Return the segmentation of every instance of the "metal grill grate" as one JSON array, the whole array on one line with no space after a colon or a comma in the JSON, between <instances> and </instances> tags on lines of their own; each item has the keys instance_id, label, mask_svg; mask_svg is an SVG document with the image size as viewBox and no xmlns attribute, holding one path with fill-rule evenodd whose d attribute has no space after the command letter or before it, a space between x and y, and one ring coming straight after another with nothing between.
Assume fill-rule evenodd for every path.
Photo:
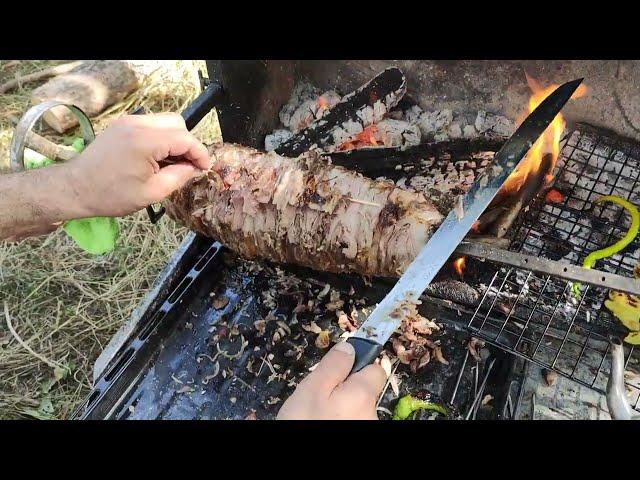
<instances>
[{"instance_id":1,"label":"metal grill grate","mask_svg":"<svg viewBox=\"0 0 640 480\"><path fill-rule=\"evenodd\" d=\"M559 373L588 387L604 392L610 366L608 335L613 334L624 336L628 332L603 304L609 294L607 289L582 286L580 297L573 296L570 282L516 268L500 268L484 291L482 299L468 324L473 334L501 348ZM640 206L640 146L602 130L585 125L580 125L564 139L553 188L562 193L564 198L560 203L552 203L540 195L524 215L512 238L510 250L556 260L561 258L579 265L590 252L614 243L626 233L630 223L629 215L619 206L609 203L594 206L594 201L602 195L617 195ZM640 237L620 253L596 263L595 268L631 277L640 256ZM625 346L626 369L632 373L627 382L630 392L629 400L636 410L640 410L640 376L632 374L640 370L640 356L637 349Z\"/></svg>"}]
</instances>

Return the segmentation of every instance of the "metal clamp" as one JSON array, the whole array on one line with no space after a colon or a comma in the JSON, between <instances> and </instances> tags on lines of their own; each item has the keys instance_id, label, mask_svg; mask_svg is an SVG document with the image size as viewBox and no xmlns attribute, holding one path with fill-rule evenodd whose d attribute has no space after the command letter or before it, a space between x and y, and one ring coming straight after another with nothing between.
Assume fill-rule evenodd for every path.
<instances>
[{"instance_id":1,"label":"metal clamp","mask_svg":"<svg viewBox=\"0 0 640 480\"><path fill-rule=\"evenodd\" d=\"M76 106L59 101L47 101L38 104L30 108L23 116L14 130L10 151L10 167L13 172L25 171L24 158L24 152L27 142L27 138L37 121L49 110L55 107L63 106L69 109L79 122L81 133L86 145L92 142L95 138L95 133L90 120L86 114Z\"/></svg>"}]
</instances>

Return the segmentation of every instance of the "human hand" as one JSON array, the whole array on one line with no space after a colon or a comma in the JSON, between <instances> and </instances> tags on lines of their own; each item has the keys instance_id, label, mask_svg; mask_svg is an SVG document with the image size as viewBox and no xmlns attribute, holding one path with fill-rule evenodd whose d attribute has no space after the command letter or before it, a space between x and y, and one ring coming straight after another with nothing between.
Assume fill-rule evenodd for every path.
<instances>
[{"instance_id":1,"label":"human hand","mask_svg":"<svg viewBox=\"0 0 640 480\"><path fill-rule=\"evenodd\" d=\"M278 414L277 419L288 420L348 420L377 420L376 405L379 396L386 382L386 374L380 365L372 364L356 373L349 375L355 359L355 353L352 345L342 341L329 351L312 372L299 384L294 392L284 403Z\"/></svg>"},{"instance_id":2,"label":"human hand","mask_svg":"<svg viewBox=\"0 0 640 480\"><path fill-rule=\"evenodd\" d=\"M117 119L80 154L66 165L73 179L74 186L88 216L123 216L160 201L200 172L210 167L210 160L207 150L186 128L183 118L178 114L164 113L152 115L130 115ZM183 161L161 168L158 163L170 156L182 156Z\"/></svg>"}]
</instances>

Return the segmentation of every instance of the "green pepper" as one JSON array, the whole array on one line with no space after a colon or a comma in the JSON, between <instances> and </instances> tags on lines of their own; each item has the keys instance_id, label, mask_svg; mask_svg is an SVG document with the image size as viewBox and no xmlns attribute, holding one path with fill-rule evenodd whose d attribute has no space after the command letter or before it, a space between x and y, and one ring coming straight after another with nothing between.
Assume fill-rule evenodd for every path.
<instances>
[{"instance_id":1,"label":"green pepper","mask_svg":"<svg viewBox=\"0 0 640 480\"><path fill-rule=\"evenodd\" d=\"M414 412L420 410L426 410L435 411L443 415L447 415L448 413L444 407L438 404L424 401L413 397L410 395L404 395L398 402L394 410L393 416L393 420L405 420Z\"/></svg>"},{"instance_id":2,"label":"green pepper","mask_svg":"<svg viewBox=\"0 0 640 480\"><path fill-rule=\"evenodd\" d=\"M582 266L589 269L599 260L612 256L628 246L635 238L638 234L640 227L640 213L634 205L621 197L613 195L607 195L599 198L596 203L607 201L614 203L623 207L631 214L631 225L624 237L612 245L602 249L590 253L585 259ZM574 283L572 288L574 296L579 296L580 292L580 283Z\"/></svg>"}]
</instances>

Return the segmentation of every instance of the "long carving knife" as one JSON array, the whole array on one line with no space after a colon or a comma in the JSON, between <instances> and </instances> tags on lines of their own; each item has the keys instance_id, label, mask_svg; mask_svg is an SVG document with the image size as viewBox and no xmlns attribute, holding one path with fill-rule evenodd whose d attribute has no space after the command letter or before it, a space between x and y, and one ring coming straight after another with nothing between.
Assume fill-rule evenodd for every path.
<instances>
[{"instance_id":1,"label":"long carving knife","mask_svg":"<svg viewBox=\"0 0 640 480\"><path fill-rule=\"evenodd\" d=\"M539 106L529 115L495 156L491 164L475 182L463 198L463 215L459 218L460 213L455 210L451 211L437 230L431 237L386 297L380 302L354 335L347 340L355 347L356 357L352 372L356 372L373 362L402 320L402 304L406 302L415 303L470 230L472 226L488 206L509 176L517 167L529 150L550 124L579 86L583 79L578 79L562 85L541 102Z\"/></svg>"}]
</instances>

